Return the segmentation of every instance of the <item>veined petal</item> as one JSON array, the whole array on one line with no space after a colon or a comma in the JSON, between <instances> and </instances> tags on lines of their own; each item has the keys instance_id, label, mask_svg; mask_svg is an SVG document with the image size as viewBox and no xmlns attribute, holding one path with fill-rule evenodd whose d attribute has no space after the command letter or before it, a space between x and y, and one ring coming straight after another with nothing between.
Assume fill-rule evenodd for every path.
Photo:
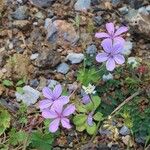
<instances>
[{"instance_id":1,"label":"veined petal","mask_svg":"<svg viewBox=\"0 0 150 150\"><path fill-rule=\"evenodd\" d=\"M59 126L60 120L59 118L58 118L54 120L50 123L49 127L49 131L53 133L57 131Z\"/></svg>"},{"instance_id":2,"label":"veined petal","mask_svg":"<svg viewBox=\"0 0 150 150\"><path fill-rule=\"evenodd\" d=\"M91 126L93 125L93 116L91 115L94 115L90 113L88 116L87 121L88 125Z\"/></svg>"},{"instance_id":3,"label":"veined petal","mask_svg":"<svg viewBox=\"0 0 150 150\"><path fill-rule=\"evenodd\" d=\"M48 99L52 99L53 95L52 91L50 91L52 90L47 87L44 87L42 91L42 92L45 98L46 97Z\"/></svg>"},{"instance_id":4,"label":"veined petal","mask_svg":"<svg viewBox=\"0 0 150 150\"><path fill-rule=\"evenodd\" d=\"M103 40L101 45L106 53L110 53L112 50L112 40L110 38L106 38L108 39Z\"/></svg>"},{"instance_id":5,"label":"veined petal","mask_svg":"<svg viewBox=\"0 0 150 150\"><path fill-rule=\"evenodd\" d=\"M114 35L117 36L121 35L123 33L128 31L128 28L124 26L123 26L119 28L118 28Z\"/></svg>"},{"instance_id":6,"label":"veined petal","mask_svg":"<svg viewBox=\"0 0 150 150\"><path fill-rule=\"evenodd\" d=\"M109 71L113 71L115 67L115 62L113 58L109 58L106 63L106 69Z\"/></svg>"},{"instance_id":7,"label":"veined petal","mask_svg":"<svg viewBox=\"0 0 150 150\"><path fill-rule=\"evenodd\" d=\"M39 108L42 110L47 108L51 106L53 102L51 100L47 99L40 101L39 104Z\"/></svg>"},{"instance_id":8,"label":"veined petal","mask_svg":"<svg viewBox=\"0 0 150 150\"><path fill-rule=\"evenodd\" d=\"M63 104L67 104L69 101L69 97L67 96L60 96L57 100L61 102Z\"/></svg>"},{"instance_id":9,"label":"veined petal","mask_svg":"<svg viewBox=\"0 0 150 150\"><path fill-rule=\"evenodd\" d=\"M115 60L117 64L122 64L126 61L125 60L124 56L120 54L116 54L115 56L114 54L114 60Z\"/></svg>"},{"instance_id":10,"label":"veined petal","mask_svg":"<svg viewBox=\"0 0 150 150\"><path fill-rule=\"evenodd\" d=\"M53 119L58 117L57 113L54 111L47 109L46 109L42 111L42 115L44 118L48 118Z\"/></svg>"},{"instance_id":11,"label":"veined petal","mask_svg":"<svg viewBox=\"0 0 150 150\"><path fill-rule=\"evenodd\" d=\"M113 49L111 53L113 54L117 54L121 52L123 48L124 45L121 43L116 43L113 45Z\"/></svg>"},{"instance_id":12,"label":"veined petal","mask_svg":"<svg viewBox=\"0 0 150 150\"><path fill-rule=\"evenodd\" d=\"M95 36L97 38L106 38L110 37L107 33L103 32L98 32L100 33L96 33Z\"/></svg>"},{"instance_id":13,"label":"veined petal","mask_svg":"<svg viewBox=\"0 0 150 150\"><path fill-rule=\"evenodd\" d=\"M65 104L63 104L58 100L56 101L54 101L52 107L51 105L51 110L56 112L58 114L62 114L63 109L63 105Z\"/></svg>"},{"instance_id":14,"label":"veined petal","mask_svg":"<svg viewBox=\"0 0 150 150\"><path fill-rule=\"evenodd\" d=\"M114 34L114 29L115 31L114 24L112 23L106 23L106 28L108 32L110 35Z\"/></svg>"},{"instance_id":15,"label":"veined petal","mask_svg":"<svg viewBox=\"0 0 150 150\"><path fill-rule=\"evenodd\" d=\"M65 108L63 112L63 116L68 116L74 113L75 111L75 106L72 104L69 105Z\"/></svg>"},{"instance_id":16,"label":"veined petal","mask_svg":"<svg viewBox=\"0 0 150 150\"><path fill-rule=\"evenodd\" d=\"M108 58L108 54L104 52L102 53L97 54L96 59L97 62L103 62L107 60Z\"/></svg>"},{"instance_id":17,"label":"veined petal","mask_svg":"<svg viewBox=\"0 0 150 150\"><path fill-rule=\"evenodd\" d=\"M56 85L53 91L53 96L56 100L59 96L60 98L60 96L62 92L62 88L60 84L59 84L57 85Z\"/></svg>"},{"instance_id":18,"label":"veined petal","mask_svg":"<svg viewBox=\"0 0 150 150\"><path fill-rule=\"evenodd\" d=\"M119 37L116 37L112 40L114 40L114 44L118 44L117 43L124 45L125 41L122 37L118 36Z\"/></svg>"},{"instance_id":19,"label":"veined petal","mask_svg":"<svg viewBox=\"0 0 150 150\"><path fill-rule=\"evenodd\" d=\"M71 127L69 119L65 118L62 118L61 121L62 126L65 128L70 129Z\"/></svg>"}]
</instances>

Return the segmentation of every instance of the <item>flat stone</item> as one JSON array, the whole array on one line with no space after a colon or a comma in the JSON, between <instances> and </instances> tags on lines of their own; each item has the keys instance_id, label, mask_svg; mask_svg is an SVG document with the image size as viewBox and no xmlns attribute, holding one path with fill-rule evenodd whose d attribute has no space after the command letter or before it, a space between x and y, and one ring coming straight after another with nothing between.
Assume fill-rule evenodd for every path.
<instances>
[{"instance_id":1,"label":"flat stone","mask_svg":"<svg viewBox=\"0 0 150 150\"><path fill-rule=\"evenodd\" d=\"M124 48L123 46L122 54L127 55L127 56L130 55L133 47L133 43L130 41L125 41Z\"/></svg>"},{"instance_id":2,"label":"flat stone","mask_svg":"<svg viewBox=\"0 0 150 150\"><path fill-rule=\"evenodd\" d=\"M93 44L91 45L89 45L86 50L86 53L92 55L96 54L97 50L96 46Z\"/></svg>"},{"instance_id":3,"label":"flat stone","mask_svg":"<svg viewBox=\"0 0 150 150\"><path fill-rule=\"evenodd\" d=\"M34 80L30 80L30 86L31 86L35 88L39 85L39 81L36 79L32 79Z\"/></svg>"},{"instance_id":4,"label":"flat stone","mask_svg":"<svg viewBox=\"0 0 150 150\"><path fill-rule=\"evenodd\" d=\"M124 126L120 129L119 133L124 136L131 134L130 133L130 131L128 127Z\"/></svg>"},{"instance_id":5,"label":"flat stone","mask_svg":"<svg viewBox=\"0 0 150 150\"><path fill-rule=\"evenodd\" d=\"M36 103L38 99L39 98L41 93L38 91L29 86L24 86L23 89L24 93L22 94L21 94L17 92L15 93L17 101L23 101L23 103L24 103L28 106L29 106Z\"/></svg>"},{"instance_id":6,"label":"flat stone","mask_svg":"<svg viewBox=\"0 0 150 150\"><path fill-rule=\"evenodd\" d=\"M77 0L77 1L74 6L75 10L78 11L87 11L87 9L90 9L91 4L91 0Z\"/></svg>"},{"instance_id":7,"label":"flat stone","mask_svg":"<svg viewBox=\"0 0 150 150\"><path fill-rule=\"evenodd\" d=\"M57 68L57 72L64 74L66 74L69 70L69 65L65 63L61 63Z\"/></svg>"},{"instance_id":8,"label":"flat stone","mask_svg":"<svg viewBox=\"0 0 150 150\"><path fill-rule=\"evenodd\" d=\"M66 59L67 60L68 60L73 64L77 64L83 61L84 57L84 54L80 53L72 53L68 54L68 55Z\"/></svg>"},{"instance_id":9,"label":"flat stone","mask_svg":"<svg viewBox=\"0 0 150 150\"><path fill-rule=\"evenodd\" d=\"M59 82L55 80L48 80L48 86L51 90L52 89L58 84L59 84Z\"/></svg>"},{"instance_id":10,"label":"flat stone","mask_svg":"<svg viewBox=\"0 0 150 150\"><path fill-rule=\"evenodd\" d=\"M120 13L123 15L127 14L129 10L127 7L128 6L124 6L124 7L119 8Z\"/></svg>"},{"instance_id":11,"label":"flat stone","mask_svg":"<svg viewBox=\"0 0 150 150\"><path fill-rule=\"evenodd\" d=\"M33 54L30 56L30 60L34 60L38 58L39 54L40 53L36 53L34 54Z\"/></svg>"}]
</instances>

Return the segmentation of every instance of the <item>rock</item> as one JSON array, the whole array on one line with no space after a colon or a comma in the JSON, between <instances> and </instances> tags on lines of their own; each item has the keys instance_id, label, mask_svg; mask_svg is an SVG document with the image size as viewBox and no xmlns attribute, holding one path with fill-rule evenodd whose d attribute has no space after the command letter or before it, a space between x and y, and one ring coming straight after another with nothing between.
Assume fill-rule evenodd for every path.
<instances>
[{"instance_id":1,"label":"rock","mask_svg":"<svg viewBox=\"0 0 150 150\"><path fill-rule=\"evenodd\" d=\"M150 14L150 6L149 4L146 8L146 9Z\"/></svg>"},{"instance_id":2,"label":"rock","mask_svg":"<svg viewBox=\"0 0 150 150\"><path fill-rule=\"evenodd\" d=\"M39 85L37 89L40 91L45 87L46 87L47 79L42 76L41 75L39 79L40 81Z\"/></svg>"},{"instance_id":3,"label":"rock","mask_svg":"<svg viewBox=\"0 0 150 150\"><path fill-rule=\"evenodd\" d=\"M140 136L135 138L136 143L141 144L143 144L144 146L145 142L145 138Z\"/></svg>"},{"instance_id":4,"label":"rock","mask_svg":"<svg viewBox=\"0 0 150 150\"><path fill-rule=\"evenodd\" d=\"M91 5L95 6L93 5L99 5L101 1L102 0L91 0Z\"/></svg>"},{"instance_id":5,"label":"rock","mask_svg":"<svg viewBox=\"0 0 150 150\"><path fill-rule=\"evenodd\" d=\"M91 0L77 0L77 1L74 6L75 10L78 11L87 11L87 9L90 9L91 4Z\"/></svg>"},{"instance_id":6,"label":"rock","mask_svg":"<svg viewBox=\"0 0 150 150\"><path fill-rule=\"evenodd\" d=\"M22 99L23 103L24 103L28 106L36 103L38 99L40 96L40 92L36 90L29 86L24 86L23 89L24 93L22 94L21 94L17 92L15 93L17 101L21 101Z\"/></svg>"},{"instance_id":7,"label":"rock","mask_svg":"<svg viewBox=\"0 0 150 150\"><path fill-rule=\"evenodd\" d=\"M122 0L111 0L112 5L115 7L121 4L122 2Z\"/></svg>"},{"instance_id":8,"label":"rock","mask_svg":"<svg viewBox=\"0 0 150 150\"><path fill-rule=\"evenodd\" d=\"M42 7L48 7L52 5L56 0L30 0L31 3L37 6Z\"/></svg>"},{"instance_id":9,"label":"rock","mask_svg":"<svg viewBox=\"0 0 150 150\"><path fill-rule=\"evenodd\" d=\"M59 84L59 82L55 80L48 80L48 86L51 90L52 89L58 84Z\"/></svg>"},{"instance_id":10,"label":"rock","mask_svg":"<svg viewBox=\"0 0 150 150\"><path fill-rule=\"evenodd\" d=\"M134 145L134 141L132 139L129 135L125 135L127 136L122 137L122 140L124 144L130 147L132 147Z\"/></svg>"},{"instance_id":11,"label":"rock","mask_svg":"<svg viewBox=\"0 0 150 150\"><path fill-rule=\"evenodd\" d=\"M5 64L6 55L6 52L3 48L3 50L0 50L0 68L4 66L3 65Z\"/></svg>"},{"instance_id":12,"label":"rock","mask_svg":"<svg viewBox=\"0 0 150 150\"><path fill-rule=\"evenodd\" d=\"M106 129L100 129L99 132L101 135L105 135L109 136L111 133L112 132Z\"/></svg>"},{"instance_id":13,"label":"rock","mask_svg":"<svg viewBox=\"0 0 150 150\"><path fill-rule=\"evenodd\" d=\"M20 7L16 9L16 11L12 13L12 17L15 19L20 20L24 20L28 18L28 8L25 6L20 6Z\"/></svg>"},{"instance_id":14,"label":"rock","mask_svg":"<svg viewBox=\"0 0 150 150\"><path fill-rule=\"evenodd\" d=\"M39 53L38 59L36 59L36 60L32 62L35 66L42 68L47 68L47 69L51 67L54 67L60 63L61 59L61 58L60 54L56 51L50 48L46 47L44 49L43 47Z\"/></svg>"},{"instance_id":15,"label":"rock","mask_svg":"<svg viewBox=\"0 0 150 150\"><path fill-rule=\"evenodd\" d=\"M26 20L15 20L12 24L13 26L22 30L26 30L30 28L30 23L31 25L30 21Z\"/></svg>"},{"instance_id":16,"label":"rock","mask_svg":"<svg viewBox=\"0 0 150 150\"><path fill-rule=\"evenodd\" d=\"M39 54L40 53L36 53L34 54L33 54L30 56L30 60L34 60L38 58Z\"/></svg>"},{"instance_id":17,"label":"rock","mask_svg":"<svg viewBox=\"0 0 150 150\"><path fill-rule=\"evenodd\" d=\"M96 26L101 26L102 25L104 21L102 17L100 16L95 16L93 19L94 22Z\"/></svg>"},{"instance_id":18,"label":"rock","mask_svg":"<svg viewBox=\"0 0 150 150\"><path fill-rule=\"evenodd\" d=\"M121 14L124 15L128 13L128 9L127 6L123 6L125 7L122 7L118 9Z\"/></svg>"},{"instance_id":19,"label":"rock","mask_svg":"<svg viewBox=\"0 0 150 150\"><path fill-rule=\"evenodd\" d=\"M72 44L76 44L77 40L78 42L79 37L76 32L72 24L65 22L67 21L61 20L55 20L53 23L52 19L47 18L45 21L45 29L46 27L48 34L47 32L47 37L48 41L52 43L56 42L60 44L61 44L67 41L68 42Z\"/></svg>"},{"instance_id":20,"label":"rock","mask_svg":"<svg viewBox=\"0 0 150 150\"><path fill-rule=\"evenodd\" d=\"M69 70L69 65L65 63L61 63L57 68L57 72L64 74L66 74Z\"/></svg>"},{"instance_id":21,"label":"rock","mask_svg":"<svg viewBox=\"0 0 150 150\"><path fill-rule=\"evenodd\" d=\"M86 50L86 53L92 55L96 54L97 50L96 46L93 44L91 45L89 45Z\"/></svg>"},{"instance_id":22,"label":"rock","mask_svg":"<svg viewBox=\"0 0 150 150\"><path fill-rule=\"evenodd\" d=\"M38 11L35 15L36 18L40 19L44 19L45 17L43 13L39 11L39 13Z\"/></svg>"},{"instance_id":23,"label":"rock","mask_svg":"<svg viewBox=\"0 0 150 150\"><path fill-rule=\"evenodd\" d=\"M72 53L68 54L68 55L66 59L67 60L68 60L73 64L77 64L83 61L84 57L84 54L80 53Z\"/></svg>"},{"instance_id":24,"label":"rock","mask_svg":"<svg viewBox=\"0 0 150 150\"><path fill-rule=\"evenodd\" d=\"M102 77L103 81L113 80L111 79L113 79L113 75L110 73L106 75L104 74Z\"/></svg>"},{"instance_id":25,"label":"rock","mask_svg":"<svg viewBox=\"0 0 150 150\"><path fill-rule=\"evenodd\" d=\"M30 86L31 86L35 88L39 85L39 81L37 79L34 79L30 80Z\"/></svg>"},{"instance_id":26,"label":"rock","mask_svg":"<svg viewBox=\"0 0 150 150\"><path fill-rule=\"evenodd\" d=\"M130 41L125 41L124 48L123 46L122 54L127 55L127 56L130 55L133 47L133 43Z\"/></svg>"},{"instance_id":27,"label":"rock","mask_svg":"<svg viewBox=\"0 0 150 150\"><path fill-rule=\"evenodd\" d=\"M119 133L124 136L131 134L130 133L130 131L128 127L124 126L120 129Z\"/></svg>"},{"instance_id":28,"label":"rock","mask_svg":"<svg viewBox=\"0 0 150 150\"><path fill-rule=\"evenodd\" d=\"M149 15L149 13L146 8L147 7L142 7L138 9L138 12L145 15Z\"/></svg>"}]
</instances>

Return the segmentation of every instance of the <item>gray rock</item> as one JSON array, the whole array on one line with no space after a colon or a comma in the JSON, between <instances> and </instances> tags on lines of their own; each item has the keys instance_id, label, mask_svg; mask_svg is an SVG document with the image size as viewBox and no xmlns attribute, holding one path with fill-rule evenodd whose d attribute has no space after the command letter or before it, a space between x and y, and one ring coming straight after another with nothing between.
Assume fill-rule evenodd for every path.
<instances>
[{"instance_id":1,"label":"gray rock","mask_svg":"<svg viewBox=\"0 0 150 150\"><path fill-rule=\"evenodd\" d=\"M12 13L12 17L15 19L19 20L23 20L28 18L28 8L25 6L20 6L20 7L16 9L16 11Z\"/></svg>"},{"instance_id":2,"label":"gray rock","mask_svg":"<svg viewBox=\"0 0 150 150\"><path fill-rule=\"evenodd\" d=\"M130 41L126 41L124 45L124 47L122 51L122 54L127 55L127 56L130 55L133 47L133 43Z\"/></svg>"},{"instance_id":3,"label":"gray rock","mask_svg":"<svg viewBox=\"0 0 150 150\"><path fill-rule=\"evenodd\" d=\"M48 86L51 90L52 89L58 84L59 84L59 82L55 80L48 80Z\"/></svg>"},{"instance_id":4,"label":"gray rock","mask_svg":"<svg viewBox=\"0 0 150 150\"><path fill-rule=\"evenodd\" d=\"M99 5L101 1L102 0L91 0L91 5Z\"/></svg>"},{"instance_id":5,"label":"gray rock","mask_svg":"<svg viewBox=\"0 0 150 150\"><path fill-rule=\"evenodd\" d=\"M57 68L57 72L64 74L66 74L69 70L69 65L65 63L61 63Z\"/></svg>"},{"instance_id":6,"label":"gray rock","mask_svg":"<svg viewBox=\"0 0 150 150\"><path fill-rule=\"evenodd\" d=\"M56 0L31 0L31 4L32 2L33 4L38 6L41 7L48 7L52 5Z\"/></svg>"},{"instance_id":7,"label":"gray rock","mask_svg":"<svg viewBox=\"0 0 150 150\"><path fill-rule=\"evenodd\" d=\"M39 54L40 53L35 53L34 55L33 53L30 57L31 60L34 60L38 58Z\"/></svg>"},{"instance_id":8,"label":"gray rock","mask_svg":"<svg viewBox=\"0 0 150 150\"><path fill-rule=\"evenodd\" d=\"M124 7L119 8L120 13L123 15L127 14L129 10L127 7L128 6L124 6Z\"/></svg>"},{"instance_id":9,"label":"gray rock","mask_svg":"<svg viewBox=\"0 0 150 150\"><path fill-rule=\"evenodd\" d=\"M125 15L126 20L129 21L133 20L133 18L137 17L138 13L138 10L133 9L129 9L129 11L127 15Z\"/></svg>"},{"instance_id":10,"label":"gray rock","mask_svg":"<svg viewBox=\"0 0 150 150\"><path fill-rule=\"evenodd\" d=\"M85 11L90 8L91 4L91 0L77 0L77 1L74 6L75 10L80 11Z\"/></svg>"},{"instance_id":11,"label":"gray rock","mask_svg":"<svg viewBox=\"0 0 150 150\"><path fill-rule=\"evenodd\" d=\"M36 103L38 99L39 98L41 93L38 91L29 86L24 86L23 89L24 93L22 94L21 94L17 92L15 94L17 101L23 101L23 103L24 103L28 106Z\"/></svg>"},{"instance_id":12,"label":"gray rock","mask_svg":"<svg viewBox=\"0 0 150 150\"><path fill-rule=\"evenodd\" d=\"M89 46L88 46L86 50L86 53L92 55L96 54L97 50L96 46L93 44Z\"/></svg>"},{"instance_id":13,"label":"gray rock","mask_svg":"<svg viewBox=\"0 0 150 150\"><path fill-rule=\"evenodd\" d=\"M136 143L141 144L145 144L145 138L140 136L135 138Z\"/></svg>"},{"instance_id":14,"label":"gray rock","mask_svg":"<svg viewBox=\"0 0 150 150\"><path fill-rule=\"evenodd\" d=\"M149 4L146 8L146 9L150 14L150 6Z\"/></svg>"},{"instance_id":15,"label":"gray rock","mask_svg":"<svg viewBox=\"0 0 150 150\"><path fill-rule=\"evenodd\" d=\"M68 53L66 60L68 60L73 64L77 64L83 61L84 57L84 54L80 53L70 53L69 55Z\"/></svg>"},{"instance_id":16,"label":"gray rock","mask_svg":"<svg viewBox=\"0 0 150 150\"><path fill-rule=\"evenodd\" d=\"M39 81L36 79L32 79L34 80L30 80L30 86L31 86L35 88L39 85Z\"/></svg>"},{"instance_id":17,"label":"gray rock","mask_svg":"<svg viewBox=\"0 0 150 150\"><path fill-rule=\"evenodd\" d=\"M130 133L130 131L128 127L124 126L120 129L119 133L124 136L131 134Z\"/></svg>"},{"instance_id":18,"label":"gray rock","mask_svg":"<svg viewBox=\"0 0 150 150\"><path fill-rule=\"evenodd\" d=\"M102 17L100 16L96 16L93 18L93 22L94 21L96 26L98 26L102 25L102 24L104 21Z\"/></svg>"},{"instance_id":19,"label":"gray rock","mask_svg":"<svg viewBox=\"0 0 150 150\"><path fill-rule=\"evenodd\" d=\"M138 9L138 12L145 15L149 15L149 13L146 8L147 7L142 7Z\"/></svg>"},{"instance_id":20,"label":"gray rock","mask_svg":"<svg viewBox=\"0 0 150 150\"><path fill-rule=\"evenodd\" d=\"M122 0L111 0L113 6L116 6L121 4L122 2Z\"/></svg>"},{"instance_id":21,"label":"gray rock","mask_svg":"<svg viewBox=\"0 0 150 150\"><path fill-rule=\"evenodd\" d=\"M44 19L45 17L43 13L39 11L39 13L38 11L35 15L36 18L40 19Z\"/></svg>"},{"instance_id":22,"label":"gray rock","mask_svg":"<svg viewBox=\"0 0 150 150\"><path fill-rule=\"evenodd\" d=\"M111 133L112 132L106 129L100 129L99 132L101 135L105 135L109 136Z\"/></svg>"}]
</instances>

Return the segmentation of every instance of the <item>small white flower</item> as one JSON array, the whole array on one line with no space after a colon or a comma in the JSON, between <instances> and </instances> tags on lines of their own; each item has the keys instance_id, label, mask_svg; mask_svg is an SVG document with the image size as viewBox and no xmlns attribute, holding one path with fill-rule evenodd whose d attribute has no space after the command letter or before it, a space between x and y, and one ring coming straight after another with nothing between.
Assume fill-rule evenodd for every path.
<instances>
[{"instance_id":1,"label":"small white flower","mask_svg":"<svg viewBox=\"0 0 150 150\"><path fill-rule=\"evenodd\" d=\"M133 68L136 68L139 64L138 60L136 59L138 58L133 57L129 57L127 61L128 64L132 65Z\"/></svg>"},{"instance_id":2,"label":"small white flower","mask_svg":"<svg viewBox=\"0 0 150 150\"><path fill-rule=\"evenodd\" d=\"M86 87L84 86L81 87L84 89L84 90L86 94L95 94L96 90L95 92L95 86L94 86L90 84Z\"/></svg>"},{"instance_id":3,"label":"small white flower","mask_svg":"<svg viewBox=\"0 0 150 150\"><path fill-rule=\"evenodd\" d=\"M103 77L103 81L113 80L111 79L113 79L113 75L110 73L107 75L103 75L102 79Z\"/></svg>"}]
</instances>

